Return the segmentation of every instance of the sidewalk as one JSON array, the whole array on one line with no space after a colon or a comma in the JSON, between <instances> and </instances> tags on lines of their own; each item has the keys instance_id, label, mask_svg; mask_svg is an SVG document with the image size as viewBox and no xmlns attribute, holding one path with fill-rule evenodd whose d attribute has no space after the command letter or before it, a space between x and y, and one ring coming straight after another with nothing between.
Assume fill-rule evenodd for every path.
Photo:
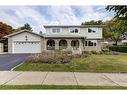
<instances>
[{"instance_id":1,"label":"sidewalk","mask_svg":"<svg viewBox=\"0 0 127 95\"><path fill-rule=\"evenodd\" d=\"M127 86L127 74L111 73L92 73L76 72L26 72L10 71L0 71L0 85L74 85L95 86Z\"/></svg>"}]
</instances>

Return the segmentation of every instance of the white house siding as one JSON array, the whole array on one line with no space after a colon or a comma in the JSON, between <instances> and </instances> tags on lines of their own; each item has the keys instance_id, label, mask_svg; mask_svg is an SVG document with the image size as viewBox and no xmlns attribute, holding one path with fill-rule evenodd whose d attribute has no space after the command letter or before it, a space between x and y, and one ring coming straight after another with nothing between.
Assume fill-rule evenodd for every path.
<instances>
[{"instance_id":1,"label":"white house siding","mask_svg":"<svg viewBox=\"0 0 127 95\"><path fill-rule=\"evenodd\" d=\"M9 53L12 53L10 52L15 53L41 53L42 49L41 51L41 40L42 38L41 37L28 32L23 32L21 33L11 37L9 37L8 42L9 40L9 45L8 50L9 48ZM17 45L22 42L23 42L25 42L21 45ZM27 42L26 39L26 35L27 37Z\"/></svg>"},{"instance_id":2,"label":"white house siding","mask_svg":"<svg viewBox=\"0 0 127 95\"><path fill-rule=\"evenodd\" d=\"M41 37L38 36L28 32L24 32L20 34L18 34L12 37L12 41L26 41L25 37L26 35L28 39L27 41L41 41Z\"/></svg>"},{"instance_id":3,"label":"white house siding","mask_svg":"<svg viewBox=\"0 0 127 95\"><path fill-rule=\"evenodd\" d=\"M102 39L102 28L98 27L89 27L91 26L87 27L57 27L61 29L60 33L53 33L52 30L54 28L58 28L56 27L45 28L46 30L46 34L49 35L58 35L59 38L59 35L65 35L66 37L66 35L70 36L68 35L72 36L73 34L74 38L77 34L77 36L80 35L81 35L81 36L86 38L86 40L90 39L94 39L96 40L91 40L94 41L95 41L97 45L98 46L84 46L83 48L83 45L80 45L80 49L83 50L87 50L85 51L90 50L88 51L93 50L100 51L101 50L101 46L99 40L96 39L101 39ZM73 39L66 39L68 44L68 46L67 50L71 50L71 40ZM70 29L72 28L76 28L79 29L78 33L70 33ZM93 34L93 32L89 33L88 30L88 28L89 28L95 31ZM59 39L57 39L55 40L56 44L57 45L57 44L59 41ZM82 44L81 40L79 40L80 42L80 44ZM56 45L56 49L58 49L58 45L57 47Z\"/></svg>"},{"instance_id":4,"label":"white house siding","mask_svg":"<svg viewBox=\"0 0 127 95\"><path fill-rule=\"evenodd\" d=\"M96 42L96 46L85 46L84 49L86 51L93 51L91 50L97 51L101 51L101 46L102 48L101 41L102 40L86 40L89 41Z\"/></svg>"},{"instance_id":5,"label":"white house siding","mask_svg":"<svg viewBox=\"0 0 127 95\"><path fill-rule=\"evenodd\" d=\"M102 39L102 33L101 28L96 27L98 28L94 28L88 27L91 29L97 32L93 33L92 32L90 33L88 32L88 28L81 28L81 35L83 35L88 39Z\"/></svg>"},{"instance_id":6,"label":"white house siding","mask_svg":"<svg viewBox=\"0 0 127 95\"><path fill-rule=\"evenodd\" d=\"M60 28L59 26L60 30L61 29L60 33L53 33L52 30L54 28L46 28L46 34L49 35L55 35L53 34L57 35L61 35L59 34L66 35L79 35L77 34L84 36L82 37L86 37L88 39L102 39L102 28L94 27L95 28L89 27L89 28L97 32L93 33L88 33L88 28L78 27L74 27L80 30L79 31L78 33L70 33L70 29L71 27Z\"/></svg>"}]
</instances>

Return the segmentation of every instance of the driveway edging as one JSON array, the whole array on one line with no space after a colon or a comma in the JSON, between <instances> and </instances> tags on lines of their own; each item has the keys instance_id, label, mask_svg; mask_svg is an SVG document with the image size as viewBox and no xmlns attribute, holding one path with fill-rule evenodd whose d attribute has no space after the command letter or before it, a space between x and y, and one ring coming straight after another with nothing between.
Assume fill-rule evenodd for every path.
<instances>
[{"instance_id":1,"label":"driveway edging","mask_svg":"<svg viewBox=\"0 0 127 95\"><path fill-rule=\"evenodd\" d=\"M10 71L12 71L16 68L25 63L23 62L19 64L12 68Z\"/></svg>"}]
</instances>

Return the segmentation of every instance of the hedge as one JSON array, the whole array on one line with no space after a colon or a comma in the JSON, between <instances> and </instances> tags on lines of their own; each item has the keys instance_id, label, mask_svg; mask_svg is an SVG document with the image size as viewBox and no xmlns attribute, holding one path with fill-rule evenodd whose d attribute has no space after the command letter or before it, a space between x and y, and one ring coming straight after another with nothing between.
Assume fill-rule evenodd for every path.
<instances>
[{"instance_id":1,"label":"hedge","mask_svg":"<svg viewBox=\"0 0 127 95\"><path fill-rule=\"evenodd\" d=\"M127 53L127 46L110 46L109 49L110 50L112 51L123 52Z\"/></svg>"}]
</instances>

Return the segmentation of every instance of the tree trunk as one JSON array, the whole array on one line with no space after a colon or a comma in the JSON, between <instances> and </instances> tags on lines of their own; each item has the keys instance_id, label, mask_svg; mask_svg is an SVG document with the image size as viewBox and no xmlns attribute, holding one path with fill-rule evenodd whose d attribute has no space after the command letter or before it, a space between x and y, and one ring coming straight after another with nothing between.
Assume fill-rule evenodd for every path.
<instances>
[{"instance_id":1,"label":"tree trunk","mask_svg":"<svg viewBox=\"0 0 127 95\"><path fill-rule=\"evenodd\" d=\"M117 47L118 42L116 39L115 44Z\"/></svg>"}]
</instances>

